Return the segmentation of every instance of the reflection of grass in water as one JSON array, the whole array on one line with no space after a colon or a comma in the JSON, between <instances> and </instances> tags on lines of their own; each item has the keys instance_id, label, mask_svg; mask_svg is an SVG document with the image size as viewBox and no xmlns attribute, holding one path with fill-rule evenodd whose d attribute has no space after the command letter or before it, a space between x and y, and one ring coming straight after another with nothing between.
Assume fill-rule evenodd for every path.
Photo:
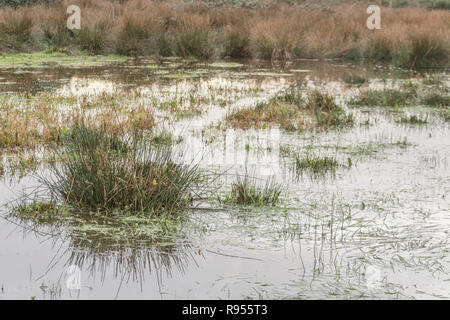
<instances>
[{"instance_id":1,"label":"reflection of grass in water","mask_svg":"<svg viewBox=\"0 0 450 320\"><path fill-rule=\"evenodd\" d=\"M169 275L174 267L183 272L188 261L194 259L193 254L188 252L189 245L183 243L182 227L186 221L183 217L176 218L163 216L154 218L142 215L137 216L125 211L110 212L107 216L103 213L95 212L89 214L78 212L50 201L42 200L36 200L27 204L21 204L12 209L8 217L23 223L32 224L33 230L37 227L48 226L55 237L62 235L70 239L68 260L65 264L76 265L81 268L87 267L93 275L100 273L101 280L111 266L114 271L114 277L121 276L125 273L134 281L143 283L146 271L163 270Z\"/></svg>"},{"instance_id":2,"label":"reflection of grass in water","mask_svg":"<svg viewBox=\"0 0 450 320\"><path fill-rule=\"evenodd\" d=\"M12 177L18 174L17 176L19 179L23 177L29 173L36 170L41 161L33 152L30 154L26 152L22 152L15 150L9 154L5 154L5 161L0 153L0 177L6 174ZM51 161L50 158L45 160Z\"/></svg>"}]
</instances>

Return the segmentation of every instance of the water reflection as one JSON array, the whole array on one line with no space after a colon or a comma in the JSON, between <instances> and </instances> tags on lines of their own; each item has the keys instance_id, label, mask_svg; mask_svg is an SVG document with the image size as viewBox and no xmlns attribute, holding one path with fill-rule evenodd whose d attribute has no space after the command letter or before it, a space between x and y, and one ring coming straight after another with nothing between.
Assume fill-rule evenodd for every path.
<instances>
[{"instance_id":1,"label":"water reflection","mask_svg":"<svg viewBox=\"0 0 450 320\"><path fill-rule=\"evenodd\" d=\"M61 219L55 223L46 223L41 221L37 223L23 220L16 217L7 217L8 224L16 226L14 233L22 233L24 241L53 243L48 260L39 259L39 265L46 267L38 274L31 276L32 265L30 263L30 278L34 284L42 283L40 287L44 298L56 299L67 298L81 298L85 297L67 284L71 268L77 268L82 278L81 285L75 289L85 291L93 286L116 284L113 298L119 296L124 285L134 283L141 291L145 288L160 288L164 286L164 281L171 278L173 274L180 275L184 274L188 265L192 268L197 267L197 260L203 256L199 251L195 253L189 242L181 236L173 235L163 238L151 237L137 233L129 227L129 232L117 227L111 229L111 220L106 224L104 219L90 219L84 220L77 218ZM2 229L7 226L2 222ZM145 224L139 227L144 228Z\"/></svg>"}]
</instances>

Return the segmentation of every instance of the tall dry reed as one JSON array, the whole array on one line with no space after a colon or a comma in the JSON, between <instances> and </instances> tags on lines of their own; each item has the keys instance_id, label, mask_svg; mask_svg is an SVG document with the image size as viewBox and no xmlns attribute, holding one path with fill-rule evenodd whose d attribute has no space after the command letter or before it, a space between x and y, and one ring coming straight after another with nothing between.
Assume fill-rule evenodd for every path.
<instances>
[{"instance_id":1,"label":"tall dry reed","mask_svg":"<svg viewBox=\"0 0 450 320\"><path fill-rule=\"evenodd\" d=\"M382 8L382 29L370 31L366 27L366 7L358 5L335 6L330 10L305 10L297 6L281 5L260 9L233 8L224 6L212 8L199 4L187 4L133 0L123 3L104 0L80 0L71 2L80 5L82 16L81 30L68 30L65 26L67 15L64 10L70 2L65 1L54 7L35 6L16 9L0 8L0 51L18 51L44 49L48 47L81 49L90 53L103 53L116 52L120 54L136 56L153 54L191 56L203 58L227 57L250 57L277 60L286 60L298 58L325 58L364 59L392 62L401 67L429 67L446 66L448 62L450 42L450 12L446 10L428 10L424 8Z\"/></svg>"}]
</instances>

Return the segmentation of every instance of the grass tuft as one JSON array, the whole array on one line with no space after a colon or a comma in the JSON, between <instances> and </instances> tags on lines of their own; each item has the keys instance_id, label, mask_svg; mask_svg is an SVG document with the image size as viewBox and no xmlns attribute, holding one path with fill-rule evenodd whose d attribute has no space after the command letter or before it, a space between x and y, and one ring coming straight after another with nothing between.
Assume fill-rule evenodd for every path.
<instances>
[{"instance_id":1,"label":"grass tuft","mask_svg":"<svg viewBox=\"0 0 450 320\"><path fill-rule=\"evenodd\" d=\"M436 91L432 91L423 96L421 100L422 103L427 106L438 107L446 107L450 106L450 95L443 93L445 92Z\"/></svg>"},{"instance_id":2,"label":"grass tuft","mask_svg":"<svg viewBox=\"0 0 450 320\"><path fill-rule=\"evenodd\" d=\"M63 143L61 149L56 150L63 162L54 164L51 168L51 178L40 177L42 181L53 197L81 210L106 211L123 210L131 212L137 212L150 215L177 214L188 208L194 193L198 191L203 179L197 165L182 165L174 162L170 146L162 146L154 147L151 143L142 133L137 131L124 137L117 134L107 132L105 128L89 126L81 121L75 123L72 130L62 137Z\"/></svg>"},{"instance_id":3,"label":"grass tuft","mask_svg":"<svg viewBox=\"0 0 450 320\"><path fill-rule=\"evenodd\" d=\"M361 76L351 73L346 73L342 78L345 83L349 85L356 86L360 86L366 82L367 80L367 79Z\"/></svg>"},{"instance_id":4,"label":"grass tuft","mask_svg":"<svg viewBox=\"0 0 450 320\"><path fill-rule=\"evenodd\" d=\"M240 205L261 207L264 206L275 206L279 201L279 197L282 190L281 186L273 181L273 179L269 179L264 182L256 177L251 177L247 175L243 177L237 176L237 181L232 184L231 193L226 197L225 202Z\"/></svg>"},{"instance_id":5,"label":"grass tuft","mask_svg":"<svg viewBox=\"0 0 450 320\"><path fill-rule=\"evenodd\" d=\"M368 90L360 92L359 95L353 98L348 103L352 105L367 106L381 106L386 107L405 106L414 98L415 94L413 91L406 91L395 89L383 89L379 90Z\"/></svg>"},{"instance_id":6,"label":"grass tuft","mask_svg":"<svg viewBox=\"0 0 450 320\"><path fill-rule=\"evenodd\" d=\"M316 90L308 94L308 99L306 104L306 108L312 111L317 123L320 127L328 127L347 126L352 125L354 121L352 114L347 114L341 106L337 105L334 98L330 94L321 92Z\"/></svg>"},{"instance_id":7,"label":"grass tuft","mask_svg":"<svg viewBox=\"0 0 450 320\"><path fill-rule=\"evenodd\" d=\"M306 171L308 171L316 175L324 174L328 172L334 173L339 166L339 164L336 158L327 156L321 157L316 156L306 155L306 157L301 157L296 153L295 160L295 168L298 175ZM349 166L351 166L351 160L349 160Z\"/></svg>"},{"instance_id":8,"label":"grass tuft","mask_svg":"<svg viewBox=\"0 0 450 320\"><path fill-rule=\"evenodd\" d=\"M406 116L402 117L396 121L396 122L404 124L412 124L417 125L424 124L428 123L428 116L424 117L422 117L418 115L408 115L410 116Z\"/></svg>"}]
</instances>

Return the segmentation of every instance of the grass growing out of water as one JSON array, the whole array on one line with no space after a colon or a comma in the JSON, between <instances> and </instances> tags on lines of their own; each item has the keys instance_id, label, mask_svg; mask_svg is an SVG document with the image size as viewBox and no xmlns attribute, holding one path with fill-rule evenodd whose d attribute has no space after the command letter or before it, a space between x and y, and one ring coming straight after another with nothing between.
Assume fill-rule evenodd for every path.
<instances>
[{"instance_id":1,"label":"grass growing out of water","mask_svg":"<svg viewBox=\"0 0 450 320\"><path fill-rule=\"evenodd\" d=\"M53 202L49 201L34 201L27 204L23 203L15 207L13 211L12 215L20 219L32 221L38 223L52 223L58 221L65 212L64 207L60 206Z\"/></svg>"},{"instance_id":2,"label":"grass growing out of water","mask_svg":"<svg viewBox=\"0 0 450 320\"><path fill-rule=\"evenodd\" d=\"M437 91L433 91L426 94L426 95L422 97L421 101L424 105L428 106L437 107L446 107L450 106L450 95L447 94L443 92Z\"/></svg>"},{"instance_id":3,"label":"grass growing out of water","mask_svg":"<svg viewBox=\"0 0 450 320\"><path fill-rule=\"evenodd\" d=\"M450 105L450 97L445 89L436 89L426 90L419 85L411 82L406 82L401 87L401 89L393 89L365 90L360 92L357 96L350 99L349 104L351 105L366 106L391 107L401 107L413 104L421 104L434 107L445 107Z\"/></svg>"},{"instance_id":4,"label":"grass growing out of water","mask_svg":"<svg viewBox=\"0 0 450 320\"><path fill-rule=\"evenodd\" d=\"M279 197L281 193L281 186L273 181L273 179L269 179L263 182L256 177L250 177L246 175L243 178L237 175L237 181L232 184L232 188L230 194L225 199L225 201L233 204L259 207L266 206L275 206L279 201Z\"/></svg>"},{"instance_id":5,"label":"grass growing out of water","mask_svg":"<svg viewBox=\"0 0 450 320\"><path fill-rule=\"evenodd\" d=\"M428 123L428 116L424 117L422 117L418 115L410 115L408 116L404 116L397 120L398 123L409 124L424 124Z\"/></svg>"},{"instance_id":6,"label":"grass growing out of water","mask_svg":"<svg viewBox=\"0 0 450 320\"><path fill-rule=\"evenodd\" d=\"M349 104L353 105L368 106L379 106L386 107L405 106L414 98L415 94L413 91L405 91L397 89L383 89L379 90L368 90L360 92L360 94L349 101Z\"/></svg>"},{"instance_id":7,"label":"grass growing out of water","mask_svg":"<svg viewBox=\"0 0 450 320\"><path fill-rule=\"evenodd\" d=\"M73 207L81 210L102 211L106 212L118 210L122 210L133 213L142 213L150 215L159 215L166 214L173 215L181 212L187 208L191 202L193 193L197 193L202 182L202 177L197 165L183 165L175 163L173 159L171 146L163 145L156 147L138 130L124 137L117 134L110 133L103 128L91 127L81 121L74 124L72 131L62 137L63 141L62 147L56 151L63 161L51 166L51 178L41 177L42 181L54 198L62 201Z\"/></svg>"},{"instance_id":8,"label":"grass growing out of water","mask_svg":"<svg viewBox=\"0 0 450 320\"><path fill-rule=\"evenodd\" d=\"M308 155L304 158L296 157L296 171L310 170L315 173L330 171L334 171L339 165L336 159L331 157L312 157Z\"/></svg>"},{"instance_id":9,"label":"grass growing out of water","mask_svg":"<svg viewBox=\"0 0 450 320\"><path fill-rule=\"evenodd\" d=\"M166 130L162 130L161 132L156 132L152 134L151 140L153 144L161 145L162 144L170 145L171 144L176 144L181 143L183 139L182 136L175 137L172 133Z\"/></svg>"},{"instance_id":10,"label":"grass growing out of water","mask_svg":"<svg viewBox=\"0 0 450 320\"><path fill-rule=\"evenodd\" d=\"M330 127L347 126L353 124L353 118L352 114L346 114L343 108L335 103L334 97L326 93L318 91L314 91L309 94L307 99L303 98L299 88L293 88L280 95L275 97L264 103L259 103L254 107L240 109L228 115L226 120L232 127L246 129L253 127L265 128L269 124L278 124L280 128L289 131L297 131L309 127L315 127L317 126L325 128Z\"/></svg>"},{"instance_id":11,"label":"grass growing out of water","mask_svg":"<svg viewBox=\"0 0 450 320\"><path fill-rule=\"evenodd\" d=\"M345 83L349 85L360 86L366 82L367 80L367 79L361 76L351 73L346 73L342 78Z\"/></svg>"},{"instance_id":12,"label":"grass growing out of water","mask_svg":"<svg viewBox=\"0 0 450 320\"><path fill-rule=\"evenodd\" d=\"M334 174L338 167L351 168L352 166L352 162L351 157L347 158L347 164L340 164L335 157L327 156L317 156L308 154L304 157L301 157L298 153L295 156L295 170L297 174L301 174L304 172L309 172L315 175L323 175L327 173Z\"/></svg>"},{"instance_id":13,"label":"grass growing out of water","mask_svg":"<svg viewBox=\"0 0 450 320\"><path fill-rule=\"evenodd\" d=\"M343 108L335 103L335 99L331 95L327 93L323 93L319 91L314 91L309 94L307 103L306 104L306 108L311 111L312 111L315 118L317 124L322 127L332 127L352 125L353 123L353 114L346 114Z\"/></svg>"}]
</instances>

